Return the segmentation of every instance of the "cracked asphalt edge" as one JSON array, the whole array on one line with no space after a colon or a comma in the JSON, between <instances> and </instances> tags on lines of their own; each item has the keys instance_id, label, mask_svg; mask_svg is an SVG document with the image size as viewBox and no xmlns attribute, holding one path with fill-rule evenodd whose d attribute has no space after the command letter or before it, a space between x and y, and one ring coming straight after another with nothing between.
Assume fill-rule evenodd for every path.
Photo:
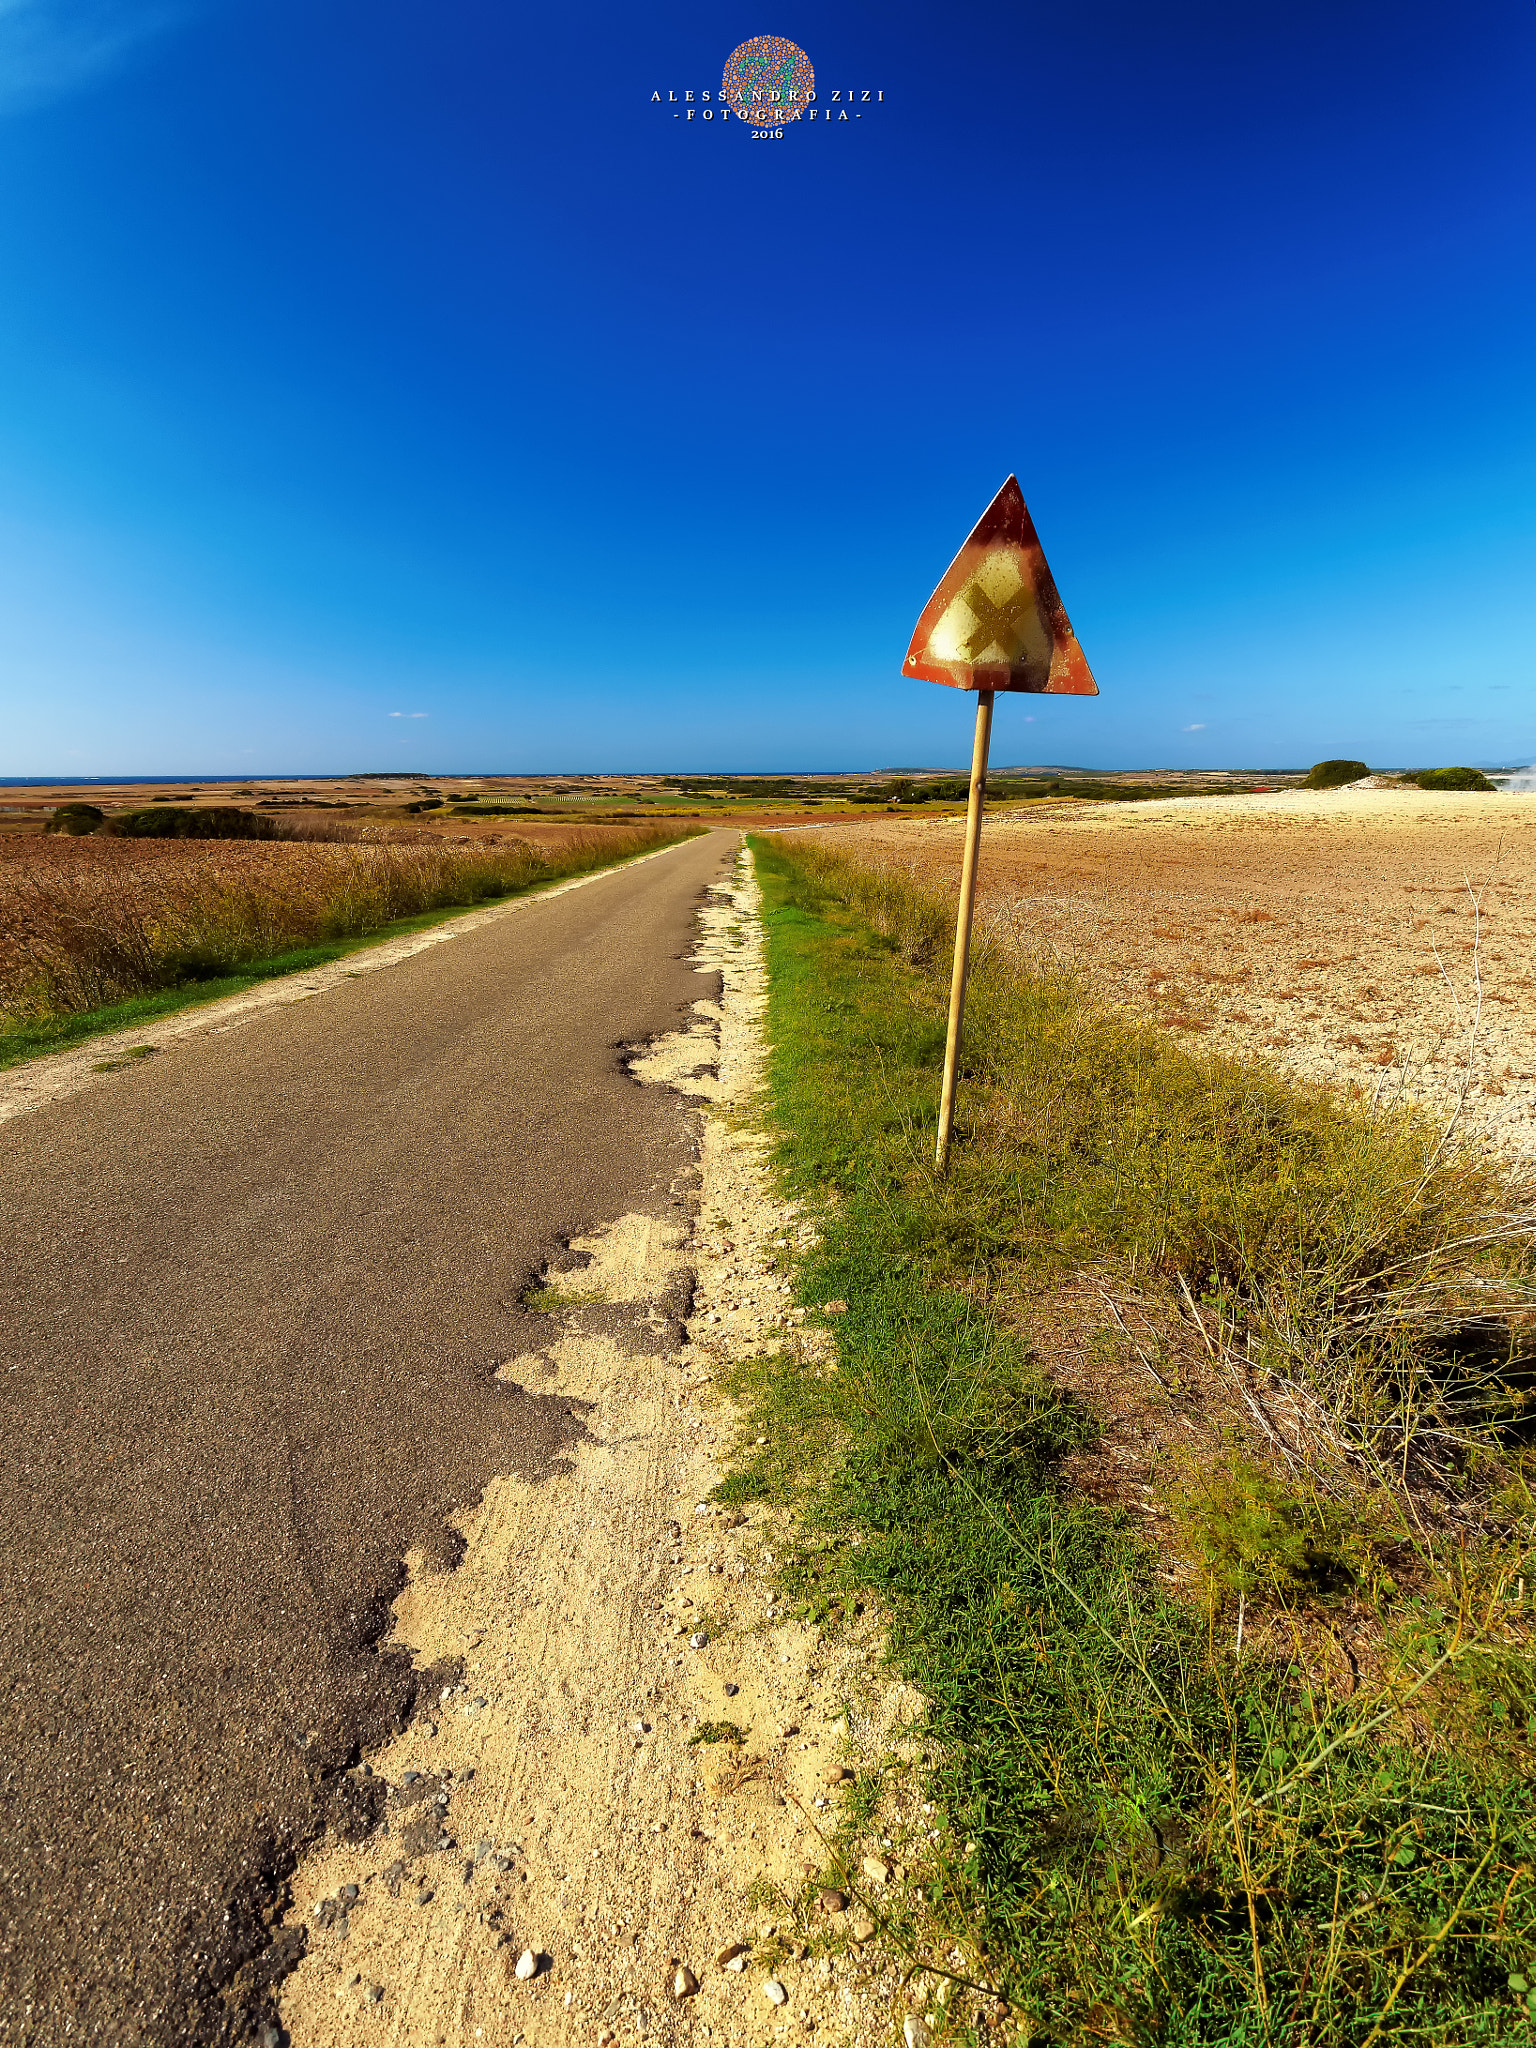
<instances>
[{"instance_id":1,"label":"cracked asphalt edge","mask_svg":"<svg viewBox=\"0 0 1536 2048\"><path fill-rule=\"evenodd\" d=\"M344 2043L600 2043L640 2035L662 2043L879 2042L899 2038L910 1993L878 1937L879 1896L819 1898L851 1772L912 1762L922 1698L883 1670L879 1617L869 1611L828 1635L776 1604L774 1563L793 1533L778 1516L710 1502L742 1422L715 1382L724 1366L777 1347L822 1370L831 1341L792 1305L790 1270L814 1231L770 1186L766 1141L751 1113L762 1096L767 972L751 854L743 845L733 874L707 894L694 964L720 973L721 1000L698 1002L683 1029L631 1054L636 1079L676 1090L700 1109L695 1225L633 1213L575 1240L542 1276L551 1340L500 1368L505 1378L569 1399L584 1431L564 1468L542 1484L502 1476L454 1520L465 1550L451 1570L412 1552L390 1642L451 1676L433 1708L356 1768L384 1785L383 1824L363 1840L326 1839L301 1862L290 1887L285 1940L302 1958L279 1990L282 2026L297 2048Z\"/></svg>"}]
</instances>

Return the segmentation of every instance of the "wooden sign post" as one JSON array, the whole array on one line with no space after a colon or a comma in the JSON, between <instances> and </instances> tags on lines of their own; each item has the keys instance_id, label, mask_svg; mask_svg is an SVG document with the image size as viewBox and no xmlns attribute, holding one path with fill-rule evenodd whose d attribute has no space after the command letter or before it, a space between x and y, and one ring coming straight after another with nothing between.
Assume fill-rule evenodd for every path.
<instances>
[{"instance_id":1,"label":"wooden sign post","mask_svg":"<svg viewBox=\"0 0 1536 2048\"><path fill-rule=\"evenodd\" d=\"M905 674L979 694L978 700L936 1151L937 1168L946 1169L952 1129L995 692L1097 696L1097 686L1064 610L1016 478L1010 475L954 560L920 617L903 664Z\"/></svg>"}]
</instances>

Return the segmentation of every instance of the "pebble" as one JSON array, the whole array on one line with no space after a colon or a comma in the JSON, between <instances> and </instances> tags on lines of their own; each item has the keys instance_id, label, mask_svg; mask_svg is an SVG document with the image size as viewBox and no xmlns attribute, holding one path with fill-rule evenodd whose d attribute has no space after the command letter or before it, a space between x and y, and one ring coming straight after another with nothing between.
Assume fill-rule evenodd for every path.
<instances>
[{"instance_id":1,"label":"pebble","mask_svg":"<svg viewBox=\"0 0 1536 2048\"><path fill-rule=\"evenodd\" d=\"M339 1893L340 1898L349 1904L356 1901L360 1895L359 1887L354 1883L348 1883L341 1887Z\"/></svg>"},{"instance_id":2,"label":"pebble","mask_svg":"<svg viewBox=\"0 0 1536 2048\"><path fill-rule=\"evenodd\" d=\"M904 2048L926 2048L932 2038L928 2028L924 2021L915 2015L909 2015L904 2019L903 2030Z\"/></svg>"},{"instance_id":3,"label":"pebble","mask_svg":"<svg viewBox=\"0 0 1536 2048\"><path fill-rule=\"evenodd\" d=\"M775 2006L782 2006L786 2003L788 1995L784 1985L775 1978L769 1978L763 1985L764 1996Z\"/></svg>"},{"instance_id":4,"label":"pebble","mask_svg":"<svg viewBox=\"0 0 1536 2048\"><path fill-rule=\"evenodd\" d=\"M876 1931L874 1923L866 1917L857 1917L850 1923L849 1932L853 1941L862 1944L872 1939Z\"/></svg>"},{"instance_id":5,"label":"pebble","mask_svg":"<svg viewBox=\"0 0 1536 2048\"><path fill-rule=\"evenodd\" d=\"M883 1885L888 1882L891 1872L891 1865L882 1858L874 1855L866 1855L862 1860L862 1868L872 1881Z\"/></svg>"},{"instance_id":6,"label":"pebble","mask_svg":"<svg viewBox=\"0 0 1536 2048\"><path fill-rule=\"evenodd\" d=\"M365 1989L363 1994L365 2003L372 2005L380 2003L384 1996L384 1988L378 1984L369 1984Z\"/></svg>"},{"instance_id":7,"label":"pebble","mask_svg":"<svg viewBox=\"0 0 1536 2048\"><path fill-rule=\"evenodd\" d=\"M724 1687L724 1692L727 1697L735 1697L739 1691L738 1685L734 1683L727 1683Z\"/></svg>"},{"instance_id":8,"label":"pebble","mask_svg":"<svg viewBox=\"0 0 1536 2048\"><path fill-rule=\"evenodd\" d=\"M818 1898L823 1910L829 1913L845 1911L849 1903L848 1896L839 1890L831 1889L823 1889Z\"/></svg>"},{"instance_id":9,"label":"pebble","mask_svg":"<svg viewBox=\"0 0 1536 2048\"><path fill-rule=\"evenodd\" d=\"M422 1774L413 1769L403 1772L400 1781L402 1786L412 1785L420 1781Z\"/></svg>"},{"instance_id":10,"label":"pebble","mask_svg":"<svg viewBox=\"0 0 1536 2048\"><path fill-rule=\"evenodd\" d=\"M692 1996L699 1988L697 1978L689 1968L683 1966L678 1968L674 1976L672 1987L674 1996L679 1999Z\"/></svg>"},{"instance_id":11,"label":"pebble","mask_svg":"<svg viewBox=\"0 0 1536 2048\"><path fill-rule=\"evenodd\" d=\"M696 1632L689 1636L689 1647L697 1651L702 1649L708 1645L709 1638L706 1632Z\"/></svg>"},{"instance_id":12,"label":"pebble","mask_svg":"<svg viewBox=\"0 0 1536 2048\"><path fill-rule=\"evenodd\" d=\"M846 1783L852 1782L854 1774L851 1770L843 1767L835 1767L827 1771L825 1778L825 1782L830 1788Z\"/></svg>"},{"instance_id":13,"label":"pebble","mask_svg":"<svg viewBox=\"0 0 1536 2048\"><path fill-rule=\"evenodd\" d=\"M417 1907L424 1907L431 1902L434 1896L433 1890L423 1887L415 1895L413 1902Z\"/></svg>"},{"instance_id":14,"label":"pebble","mask_svg":"<svg viewBox=\"0 0 1536 2048\"><path fill-rule=\"evenodd\" d=\"M748 1953L748 1943L735 1942L729 1944L720 1951L716 1958L717 1965L720 1969L739 1971L745 1969L745 1960Z\"/></svg>"},{"instance_id":15,"label":"pebble","mask_svg":"<svg viewBox=\"0 0 1536 2048\"><path fill-rule=\"evenodd\" d=\"M701 1502L696 1505L694 1511L695 1515L701 1516L708 1515L711 1511L709 1503L705 1502Z\"/></svg>"},{"instance_id":16,"label":"pebble","mask_svg":"<svg viewBox=\"0 0 1536 2048\"><path fill-rule=\"evenodd\" d=\"M518 1981L526 1982L534 1977L538 1968L537 1957L533 1951L525 1949L520 1955L515 1966L514 1974Z\"/></svg>"}]
</instances>

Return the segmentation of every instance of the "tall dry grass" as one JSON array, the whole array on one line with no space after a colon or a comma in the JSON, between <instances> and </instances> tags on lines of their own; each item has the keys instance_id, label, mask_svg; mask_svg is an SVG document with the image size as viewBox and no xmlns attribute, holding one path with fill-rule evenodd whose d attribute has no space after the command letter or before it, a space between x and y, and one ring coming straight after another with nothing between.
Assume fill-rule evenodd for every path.
<instances>
[{"instance_id":1,"label":"tall dry grass","mask_svg":"<svg viewBox=\"0 0 1536 2048\"><path fill-rule=\"evenodd\" d=\"M1126 1257L1132 1272L1172 1285L1176 1304L1222 1364L1309 1401L1312 1421L1342 1459L1366 1466L1374 1479L1414 1475L1454 1494L1484 1457L1528 1436L1536 1397L1536 1184L1408 1105L1378 1110L1248 1061L1186 1049L1167 1034L1103 1007L1081 980L1020 928L996 919L977 932L968 1005L960 1125L963 1152L950 1186L988 1214L994 1243L1026 1245L1033 1261ZM867 867L837 846L778 835L764 841L806 880L855 910L926 975L937 1030L943 1014L955 908L945 895L895 870ZM927 1133L914 1137L914 1157L926 1159Z\"/></svg>"},{"instance_id":2,"label":"tall dry grass","mask_svg":"<svg viewBox=\"0 0 1536 2048\"><path fill-rule=\"evenodd\" d=\"M554 846L519 840L488 846L376 840L335 843L136 840L105 837L11 840L0 850L0 1023L66 1016L187 981L216 977L304 945L360 937L406 917L485 902L666 845L688 835L673 828L574 831Z\"/></svg>"}]
</instances>

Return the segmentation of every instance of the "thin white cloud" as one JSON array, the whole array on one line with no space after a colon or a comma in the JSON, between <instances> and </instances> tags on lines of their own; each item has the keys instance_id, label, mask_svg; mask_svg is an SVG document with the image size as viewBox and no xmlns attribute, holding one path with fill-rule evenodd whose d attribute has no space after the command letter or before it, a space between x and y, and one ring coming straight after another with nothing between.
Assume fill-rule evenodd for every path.
<instances>
[{"instance_id":1,"label":"thin white cloud","mask_svg":"<svg viewBox=\"0 0 1536 2048\"><path fill-rule=\"evenodd\" d=\"M427 718L430 714L419 711L412 712L392 711L387 714L390 718L421 719Z\"/></svg>"},{"instance_id":2,"label":"thin white cloud","mask_svg":"<svg viewBox=\"0 0 1536 2048\"><path fill-rule=\"evenodd\" d=\"M1183 727L1182 730L1186 732L1198 732L1206 729L1205 723L1195 723Z\"/></svg>"},{"instance_id":3,"label":"thin white cloud","mask_svg":"<svg viewBox=\"0 0 1536 2048\"><path fill-rule=\"evenodd\" d=\"M15 113L86 87L115 68L135 48L170 26L186 10L174 0L145 0L143 5L130 0L0 0L0 114Z\"/></svg>"}]
</instances>

